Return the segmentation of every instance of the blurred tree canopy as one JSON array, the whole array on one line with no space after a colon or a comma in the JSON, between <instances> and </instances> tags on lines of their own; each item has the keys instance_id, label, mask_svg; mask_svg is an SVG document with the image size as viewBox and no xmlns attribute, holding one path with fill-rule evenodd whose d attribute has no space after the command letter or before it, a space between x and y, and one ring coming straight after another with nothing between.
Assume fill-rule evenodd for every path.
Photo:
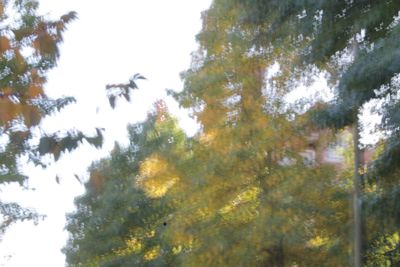
<instances>
[{"instance_id":1,"label":"blurred tree canopy","mask_svg":"<svg viewBox=\"0 0 400 267\"><path fill-rule=\"evenodd\" d=\"M64 249L69 266L228 266L280 266L288 262L307 265L317 264L328 257L332 266L345 265L348 260L349 241L346 237L348 229L347 194L345 186L335 184L335 173L331 167L318 164L314 167L300 161L290 166L278 162L291 153L277 148L271 152L271 159L264 155L252 163L247 153L254 155L258 151L247 151L236 140L228 147L220 143L224 133L202 134L193 138L187 138L173 117L169 115L162 102L158 102L146 121L129 127L130 144L126 149L116 145L110 157L93 165L84 195L76 199L77 211L67 217L67 229L70 233L70 240ZM320 200L321 190L326 195ZM261 139L248 139L254 141Z\"/></svg>"},{"instance_id":2,"label":"blurred tree canopy","mask_svg":"<svg viewBox=\"0 0 400 267\"><path fill-rule=\"evenodd\" d=\"M124 148L116 144L111 156L92 165L85 194L76 199L77 211L68 215L66 224L71 236L64 250L69 266L345 266L357 258L355 265L378 266L399 265L400 190L398 185L399 135L398 126L399 20L400 2L395 0L374 1L370 0L336 1L252 0L214 0L210 8L202 14L203 28L196 38L200 46L193 54L191 67L182 74L184 89L180 92L169 92L182 106L190 110L202 127L195 137L187 138L162 101L158 101L146 121L129 126L129 146ZM387 135L376 147L373 161L368 165L362 160L358 132L360 112L367 103L375 103L375 111L383 116L378 128ZM313 107L300 115L284 98L301 84L310 84L321 72L325 75L335 96L329 103L315 103L311 100L304 104ZM343 145L345 161L339 169L323 162L324 151L334 142L335 132L350 126L354 127L353 144ZM126 83L107 86L111 107L115 106L115 97L122 96L129 100L129 89L136 89L134 79L142 79L139 74ZM355 223L363 232L358 249L353 247L355 235L353 217L361 220ZM39 55L49 54L50 49L32 40L32 46ZM50 141L42 144L43 153L54 147ZM351 209L350 197L354 194L357 208ZM317 142L310 138L317 130L319 134ZM51 62L57 57L47 57ZM308 152L315 156L304 156Z\"/></svg>"},{"instance_id":3,"label":"blurred tree canopy","mask_svg":"<svg viewBox=\"0 0 400 267\"><path fill-rule=\"evenodd\" d=\"M289 70L289 79L297 79L303 75L313 75L317 70L325 73L336 96L331 102L318 105L311 111L314 122L322 126L337 129L350 125L355 129L354 142L356 149L354 156L356 202L362 199L362 217L364 261L366 264L366 257L375 251L382 250L373 241L395 235L399 225L398 186L399 146L398 120L399 64L399 19L400 3L396 1L274 1L266 0L246 1L238 0L230 5L240 9L239 20L245 24L249 24L255 29L252 42L256 48L265 51L285 69ZM374 112L382 115L382 120L377 129L385 134L385 138L379 145L378 154L370 166L364 166L362 151L358 149L359 143L358 129L360 113L367 103L375 106ZM386 253L385 256L375 257L382 260L378 262L371 262L372 257L368 257L368 264L377 265L398 264L398 257L393 253ZM360 171L368 167L368 172ZM365 235L372 232L377 234Z\"/></svg>"}]
</instances>

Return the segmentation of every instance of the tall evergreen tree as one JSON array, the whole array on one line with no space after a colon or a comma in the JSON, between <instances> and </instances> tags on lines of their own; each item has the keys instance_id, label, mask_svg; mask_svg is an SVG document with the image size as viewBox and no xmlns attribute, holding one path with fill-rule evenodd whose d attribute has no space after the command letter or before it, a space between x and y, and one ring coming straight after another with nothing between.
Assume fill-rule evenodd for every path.
<instances>
[{"instance_id":1,"label":"tall evergreen tree","mask_svg":"<svg viewBox=\"0 0 400 267\"><path fill-rule=\"evenodd\" d=\"M169 225L169 221L177 204L166 196L177 185L181 176L176 168L184 159L184 153L187 145L184 133L177 125L177 121L169 115L164 102L160 101L156 104L155 110L150 114L145 122L129 126L130 145L126 148L121 148L117 143L110 157L92 165L90 178L86 185L86 194L76 199L77 211L69 215L67 221L67 228L71 235L68 243L64 250L67 256L68 266L174 266L173 259L173 247L163 239L165 230Z\"/></svg>"}]
</instances>

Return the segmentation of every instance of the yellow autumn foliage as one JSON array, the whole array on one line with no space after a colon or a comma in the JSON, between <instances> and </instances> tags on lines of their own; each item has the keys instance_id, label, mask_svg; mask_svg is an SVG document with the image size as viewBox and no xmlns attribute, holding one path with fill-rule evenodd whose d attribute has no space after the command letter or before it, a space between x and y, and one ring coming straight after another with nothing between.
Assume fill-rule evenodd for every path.
<instances>
[{"instance_id":1,"label":"yellow autumn foliage","mask_svg":"<svg viewBox=\"0 0 400 267\"><path fill-rule=\"evenodd\" d=\"M146 159L140 166L139 176L137 180L136 185L144 191L148 197L153 198L159 198L165 195L167 192L179 179L173 167L169 166L167 161L157 154L153 154Z\"/></svg>"},{"instance_id":2,"label":"yellow autumn foliage","mask_svg":"<svg viewBox=\"0 0 400 267\"><path fill-rule=\"evenodd\" d=\"M314 237L314 238L309 240L307 244L310 247L315 248L320 247L326 244L329 240L329 238L321 236L317 235L319 236Z\"/></svg>"},{"instance_id":3,"label":"yellow autumn foliage","mask_svg":"<svg viewBox=\"0 0 400 267\"><path fill-rule=\"evenodd\" d=\"M143 257L146 261L150 261L155 259L159 256L160 252L160 246L156 246L152 248L145 253Z\"/></svg>"}]
</instances>

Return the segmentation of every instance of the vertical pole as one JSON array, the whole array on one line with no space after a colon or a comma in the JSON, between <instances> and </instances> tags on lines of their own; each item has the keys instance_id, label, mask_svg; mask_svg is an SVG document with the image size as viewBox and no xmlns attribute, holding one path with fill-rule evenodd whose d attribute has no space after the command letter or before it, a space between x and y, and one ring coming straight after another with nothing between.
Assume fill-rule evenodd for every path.
<instances>
[{"instance_id":1,"label":"vertical pole","mask_svg":"<svg viewBox=\"0 0 400 267\"><path fill-rule=\"evenodd\" d=\"M361 267L362 259L362 240L361 217L361 207L360 203L361 189L361 179L362 179L360 171L361 167L361 152L359 146L360 133L359 132L359 122L357 114L356 117L353 128L353 133L354 155L354 176L353 187L354 185L353 192L353 208L354 230L354 250L353 248L354 256L354 267Z\"/></svg>"}]
</instances>

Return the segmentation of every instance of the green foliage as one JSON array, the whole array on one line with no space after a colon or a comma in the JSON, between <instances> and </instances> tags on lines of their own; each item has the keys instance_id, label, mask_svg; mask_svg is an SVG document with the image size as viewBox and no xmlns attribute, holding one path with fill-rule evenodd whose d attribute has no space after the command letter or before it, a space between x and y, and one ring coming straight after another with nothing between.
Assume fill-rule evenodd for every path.
<instances>
[{"instance_id":1,"label":"green foliage","mask_svg":"<svg viewBox=\"0 0 400 267\"><path fill-rule=\"evenodd\" d=\"M146 170L145 163L155 168L160 167L163 172L168 170L162 165L172 163L177 164L182 156L181 151L187 146L184 134L177 126L177 122L167 113L163 102L158 102L155 111L148 118L146 122L133 125L129 127L130 141L130 147L123 149L117 143L110 157L92 165L90 180L85 186L87 190L86 194L76 199L77 211L69 215L67 228L71 234L70 239L64 250L67 256L67 262L72 266L130 266L134 265L149 266L173 266L171 248L161 240L168 222L175 205L156 193L154 183L161 187L170 181L163 181L159 183L152 177L151 170ZM163 259L152 259L159 257L158 253L163 253ZM139 183L140 175L143 180ZM173 179L169 175L166 179ZM148 173L145 178L143 173ZM148 160L150 158L159 160Z\"/></svg>"},{"instance_id":2,"label":"green foliage","mask_svg":"<svg viewBox=\"0 0 400 267\"><path fill-rule=\"evenodd\" d=\"M114 110L115 106L115 102L117 98L122 96L128 101L130 101L130 91L133 90L138 89L138 87L136 81L142 79L146 79L145 77L137 73L130 79L128 83L124 84L112 84L106 85L107 94L109 101L110 105Z\"/></svg>"},{"instance_id":3,"label":"green foliage","mask_svg":"<svg viewBox=\"0 0 400 267\"><path fill-rule=\"evenodd\" d=\"M385 85L389 85L391 80L400 70L397 50L399 25L396 18L400 9L399 1L332 1L326 0L316 1L283 1L259 0L255 1L237 0L230 4L227 8L236 7L241 10L238 20L253 27L252 43L266 51L285 68L300 68L300 73L304 74L304 70L311 64L330 73L332 85L336 86L337 96L327 112L331 115L328 120L335 126L340 127L352 124L359 108L372 99L382 98L392 93L389 89L382 94L376 96L375 91ZM215 5L226 5L225 1L215 1ZM292 71L292 75L297 75L299 71ZM350 56L354 56L352 60L348 62ZM336 118L337 122L331 120Z\"/></svg>"},{"instance_id":4,"label":"green foliage","mask_svg":"<svg viewBox=\"0 0 400 267\"><path fill-rule=\"evenodd\" d=\"M0 227L0 234L4 234L8 226L18 220L21 221L30 220L37 224L39 220L44 218L44 216L39 215L34 211L30 209L24 208L19 205L16 203L1 203L0 207L0 211L2 222L1 220ZM0 240L1 242L1 237Z\"/></svg>"},{"instance_id":5,"label":"green foliage","mask_svg":"<svg viewBox=\"0 0 400 267\"><path fill-rule=\"evenodd\" d=\"M381 235L374 241L371 249L369 253L367 253L368 264L365 266L397 266L400 262L400 241L399 234L400 233L396 232L392 234L385 234Z\"/></svg>"},{"instance_id":6,"label":"green foliage","mask_svg":"<svg viewBox=\"0 0 400 267\"><path fill-rule=\"evenodd\" d=\"M37 149L40 156L50 153L54 155L54 159L57 161L59 159L61 152L66 151L71 151L75 149L85 140L90 144L98 148L102 147L103 141L103 137L101 129L97 128L96 131L96 136L92 137L86 136L80 132L76 133L67 133L65 137L60 138L57 134L49 135L44 136L40 138L39 144Z\"/></svg>"}]
</instances>

